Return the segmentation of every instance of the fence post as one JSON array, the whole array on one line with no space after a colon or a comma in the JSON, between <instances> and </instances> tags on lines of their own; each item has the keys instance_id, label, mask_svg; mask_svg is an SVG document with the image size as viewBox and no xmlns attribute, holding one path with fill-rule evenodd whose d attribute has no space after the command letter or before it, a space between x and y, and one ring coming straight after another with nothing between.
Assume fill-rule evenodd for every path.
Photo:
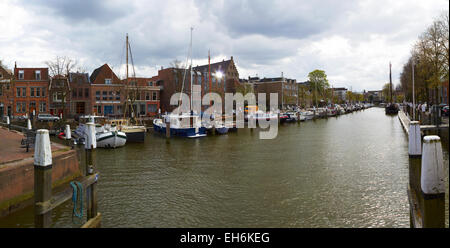
<instances>
[{"instance_id":1,"label":"fence post","mask_svg":"<svg viewBox=\"0 0 450 248\"><path fill-rule=\"evenodd\" d=\"M86 169L85 174L86 176L94 174L95 167L93 162L95 154L95 150L97 146L96 142L95 129L95 124L92 122L86 124L87 127L85 141L86 163ZM91 185L87 187L86 191L87 213L87 218L88 220L97 216L97 192L96 185L97 181Z\"/></svg>"},{"instance_id":2,"label":"fence post","mask_svg":"<svg viewBox=\"0 0 450 248\"><path fill-rule=\"evenodd\" d=\"M51 210L43 214L38 213L37 203L44 203L50 200L52 192L51 193L52 179L52 155L50 142L49 138L49 134L48 130L44 129L37 130L35 143L34 164L34 187L35 209L35 227L41 228L50 227L51 223Z\"/></svg>"},{"instance_id":3,"label":"fence post","mask_svg":"<svg viewBox=\"0 0 450 248\"><path fill-rule=\"evenodd\" d=\"M423 201L422 207L423 223L423 228L441 228L445 227L445 187L443 157L441 142L440 137L435 135L424 136L422 165L421 172L421 188L422 192L421 197Z\"/></svg>"},{"instance_id":4,"label":"fence post","mask_svg":"<svg viewBox=\"0 0 450 248\"><path fill-rule=\"evenodd\" d=\"M10 121L9 116L6 116L6 123L8 127L9 130L11 130L11 125Z\"/></svg>"}]
</instances>

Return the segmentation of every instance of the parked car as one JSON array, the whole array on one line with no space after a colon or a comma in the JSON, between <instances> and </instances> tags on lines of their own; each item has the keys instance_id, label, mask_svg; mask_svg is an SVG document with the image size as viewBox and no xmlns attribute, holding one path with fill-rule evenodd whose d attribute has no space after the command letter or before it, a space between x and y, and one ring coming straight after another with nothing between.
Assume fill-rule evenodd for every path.
<instances>
[{"instance_id":1,"label":"parked car","mask_svg":"<svg viewBox=\"0 0 450 248\"><path fill-rule=\"evenodd\" d=\"M448 106L444 106L442 109L442 115L445 116L449 116L449 106L447 105Z\"/></svg>"},{"instance_id":2,"label":"parked car","mask_svg":"<svg viewBox=\"0 0 450 248\"><path fill-rule=\"evenodd\" d=\"M38 114L37 119L39 121L58 121L60 118L56 116L54 116L50 114Z\"/></svg>"}]
</instances>

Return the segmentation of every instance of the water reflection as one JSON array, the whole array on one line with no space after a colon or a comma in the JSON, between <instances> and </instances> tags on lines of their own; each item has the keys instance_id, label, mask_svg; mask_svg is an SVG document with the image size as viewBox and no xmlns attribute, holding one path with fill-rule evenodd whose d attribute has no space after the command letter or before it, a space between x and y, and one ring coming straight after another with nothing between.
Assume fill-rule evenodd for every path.
<instances>
[{"instance_id":1,"label":"water reflection","mask_svg":"<svg viewBox=\"0 0 450 248\"><path fill-rule=\"evenodd\" d=\"M406 191L408 179L408 159L407 138L396 116L392 117L384 115L384 109L373 108L364 111L322 120L283 125L279 128L277 139L260 141L258 131L241 130L227 135L195 139L171 138L169 142L160 134L148 133L145 145L131 144L116 150L97 150L96 165L101 174L99 190L99 210L103 215L102 226L107 227L409 227L409 208ZM72 227L71 218L72 203L68 202L53 213L56 227ZM32 226L32 210L27 210L24 217L20 217L21 226ZM448 170L448 154L444 148L445 162ZM15 223L18 219L7 217L9 223Z\"/></svg>"}]
</instances>

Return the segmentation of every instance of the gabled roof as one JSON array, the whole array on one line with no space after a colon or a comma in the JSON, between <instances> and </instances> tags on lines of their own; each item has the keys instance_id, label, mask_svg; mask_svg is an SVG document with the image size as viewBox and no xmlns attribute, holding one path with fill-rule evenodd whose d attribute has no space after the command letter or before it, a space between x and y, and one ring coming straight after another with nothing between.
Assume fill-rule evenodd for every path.
<instances>
[{"instance_id":1,"label":"gabled roof","mask_svg":"<svg viewBox=\"0 0 450 248\"><path fill-rule=\"evenodd\" d=\"M77 82L81 81L81 83L90 83L89 73L81 73L77 72L75 73L69 73L69 82Z\"/></svg>"},{"instance_id":2,"label":"gabled roof","mask_svg":"<svg viewBox=\"0 0 450 248\"><path fill-rule=\"evenodd\" d=\"M210 64L211 68L211 73L221 70L222 72L226 73L226 69L227 71L229 67L230 62L231 64L231 59L229 60L224 60L221 62L214 63ZM194 67L193 66L193 70L201 72L205 72L204 71L208 72L208 64L200 66Z\"/></svg>"},{"instance_id":3,"label":"gabled roof","mask_svg":"<svg viewBox=\"0 0 450 248\"><path fill-rule=\"evenodd\" d=\"M109 68L110 67L106 64L105 64L100 67L94 70L90 77L90 82L94 82L96 78L99 74L101 71L105 66Z\"/></svg>"}]
</instances>

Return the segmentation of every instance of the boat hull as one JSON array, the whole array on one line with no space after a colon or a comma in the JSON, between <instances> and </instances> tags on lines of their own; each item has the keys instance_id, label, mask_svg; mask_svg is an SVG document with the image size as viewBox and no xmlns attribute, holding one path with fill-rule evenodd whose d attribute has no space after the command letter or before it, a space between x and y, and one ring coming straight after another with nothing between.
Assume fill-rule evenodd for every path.
<instances>
[{"instance_id":1,"label":"boat hull","mask_svg":"<svg viewBox=\"0 0 450 248\"><path fill-rule=\"evenodd\" d=\"M136 131L132 132L126 132L125 130L124 134L125 133L127 138L127 142L134 142L141 143L145 141L145 131L141 131L137 132Z\"/></svg>"},{"instance_id":2,"label":"boat hull","mask_svg":"<svg viewBox=\"0 0 450 248\"><path fill-rule=\"evenodd\" d=\"M104 148L115 148L119 147L124 146L127 140L127 137L125 133L116 131L114 132L110 131L112 132L97 133L96 136L97 147Z\"/></svg>"},{"instance_id":3,"label":"boat hull","mask_svg":"<svg viewBox=\"0 0 450 248\"><path fill-rule=\"evenodd\" d=\"M206 137L206 129L205 127L202 127L198 128L198 131L196 131L196 128L170 128L170 135L184 137L196 137L199 135L205 135ZM166 127L153 124L154 131L165 134L166 132Z\"/></svg>"}]
</instances>

